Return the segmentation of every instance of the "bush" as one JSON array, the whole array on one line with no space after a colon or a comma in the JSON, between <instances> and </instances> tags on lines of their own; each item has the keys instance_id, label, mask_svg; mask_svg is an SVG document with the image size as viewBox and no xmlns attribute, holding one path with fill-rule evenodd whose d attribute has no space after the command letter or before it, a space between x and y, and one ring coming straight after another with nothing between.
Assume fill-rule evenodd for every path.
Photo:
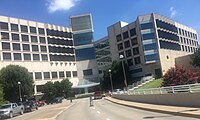
<instances>
[{"instance_id":1,"label":"bush","mask_svg":"<svg viewBox=\"0 0 200 120\"><path fill-rule=\"evenodd\" d=\"M169 69L165 75L163 77L163 85L161 86L169 86L180 85L193 84L199 82L200 82L200 72L193 72L189 70L187 70L182 66L176 66L174 67Z\"/></svg>"}]
</instances>

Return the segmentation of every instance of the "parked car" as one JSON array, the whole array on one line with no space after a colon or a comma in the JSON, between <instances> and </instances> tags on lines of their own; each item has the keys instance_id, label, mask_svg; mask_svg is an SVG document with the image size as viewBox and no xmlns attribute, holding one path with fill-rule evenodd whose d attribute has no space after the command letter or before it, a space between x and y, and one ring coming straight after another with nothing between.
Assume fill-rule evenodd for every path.
<instances>
[{"instance_id":1,"label":"parked car","mask_svg":"<svg viewBox=\"0 0 200 120\"><path fill-rule=\"evenodd\" d=\"M24 106L22 105L19 106L15 103L11 103L7 104L4 104L0 106L0 118L9 117L11 118L16 115L21 114L21 116L24 112Z\"/></svg>"},{"instance_id":2,"label":"parked car","mask_svg":"<svg viewBox=\"0 0 200 120\"><path fill-rule=\"evenodd\" d=\"M56 97L54 100L55 103L62 103L62 102L64 98L65 97Z\"/></svg>"},{"instance_id":3,"label":"parked car","mask_svg":"<svg viewBox=\"0 0 200 120\"><path fill-rule=\"evenodd\" d=\"M41 101L37 101L37 103L38 107L42 107L43 106L46 104L45 101L39 100Z\"/></svg>"},{"instance_id":4,"label":"parked car","mask_svg":"<svg viewBox=\"0 0 200 120\"><path fill-rule=\"evenodd\" d=\"M96 99L102 99L102 92L101 91L98 91L94 92L93 96L95 100Z\"/></svg>"},{"instance_id":5,"label":"parked car","mask_svg":"<svg viewBox=\"0 0 200 120\"><path fill-rule=\"evenodd\" d=\"M36 101L28 101L23 103L24 107L24 111L26 112L30 112L34 110L38 110L38 106Z\"/></svg>"}]
</instances>

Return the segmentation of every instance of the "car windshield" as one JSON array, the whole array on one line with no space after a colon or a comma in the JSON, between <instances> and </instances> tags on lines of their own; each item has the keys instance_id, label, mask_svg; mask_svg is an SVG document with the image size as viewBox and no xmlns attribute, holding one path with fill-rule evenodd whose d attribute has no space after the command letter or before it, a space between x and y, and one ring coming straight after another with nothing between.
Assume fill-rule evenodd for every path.
<instances>
[{"instance_id":1,"label":"car windshield","mask_svg":"<svg viewBox=\"0 0 200 120\"><path fill-rule=\"evenodd\" d=\"M0 109L10 108L12 106L10 105L2 105L1 107L0 105Z\"/></svg>"}]
</instances>

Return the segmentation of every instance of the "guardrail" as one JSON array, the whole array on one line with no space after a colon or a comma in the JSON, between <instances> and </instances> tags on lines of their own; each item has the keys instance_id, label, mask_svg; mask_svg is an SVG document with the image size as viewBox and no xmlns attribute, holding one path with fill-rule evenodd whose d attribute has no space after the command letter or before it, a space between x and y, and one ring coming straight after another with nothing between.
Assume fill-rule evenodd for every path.
<instances>
[{"instance_id":1,"label":"guardrail","mask_svg":"<svg viewBox=\"0 0 200 120\"><path fill-rule=\"evenodd\" d=\"M127 94L132 95L148 94L168 94L179 93L184 92L189 93L200 92L200 84L198 83L194 84L183 85L173 86L166 87L156 88L149 89L133 90L128 90Z\"/></svg>"},{"instance_id":2,"label":"guardrail","mask_svg":"<svg viewBox=\"0 0 200 120\"><path fill-rule=\"evenodd\" d=\"M153 76L146 76L148 77L144 77L140 80L136 82L131 85L128 86L128 89L132 89L136 88L140 85L151 80L154 80Z\"/></svg>"}]
</instances>

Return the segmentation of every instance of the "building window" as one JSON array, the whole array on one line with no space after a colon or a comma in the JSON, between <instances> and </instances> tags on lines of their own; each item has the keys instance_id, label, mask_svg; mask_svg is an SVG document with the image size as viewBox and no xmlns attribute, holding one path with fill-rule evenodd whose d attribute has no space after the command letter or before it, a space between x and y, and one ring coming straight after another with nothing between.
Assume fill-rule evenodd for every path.
<instances>
[{"instance_id":1,"label":"building window","mask_svg":"<svg viewBox=\"0 0 200 120\"><path fill-rule=\"evenodd\" d=\"M11 44L13 45L13 50L22 50L20 48L20 44L15 43Z\"/></svg>"},{"instance_id":2,"label":"building window","mask_svg":"<svg viewBox=\"0 0 200 120\"><path fill-rule=\"evenodd\" d=\"M41 57L42 57L42 61L48 61L48 58L46 54L42 54Z\"/></svg>"},{"instance_id":3,"label":"building window","mask_svg":"<svg viewBox=\"0 0 200 120\"><path fill-rule=\"evenodd\" d=\"M158 54L152 54L150 55L145 55L145 60L148 61L157 61L158 59Z\"/></svg>"},{"instance_id":4,"label":"building window","mask_svg":"<svg viewBox=\"0 0 200 120\"><path fill-rule=\"evenodd\" d=\"M23 47L23 51L30 51L30 47L29 44L23 44L22 47Z\"/></svg>"},{"instance_id":5,"label":"building window","mask_svg":"<svg viewBox=\"0 0 200 120\"><path fill-rule=\"evenodd\" d=\"M39 61L40 59L39 54L33 54L33 60Z\"/></svg>"},{"instance_id":6,"label":"building window","mask_svg":"<svg viewBox=\"0 0 200 120\"><path fill-rule=\"evenodd\" d=\"M123 44L121 43L119 44L118 45L118 50L122 50L123 48Z\"/></svg>"},{"instance_id":7,"label":"building window","mask_svg":"<svg viewBox=\"0 0 200 120\"><path fill-rule=\"evenodd\" d=\"M131 49L130 49L126 51L126 57L128 57L132 56Z\"/></svg>"},{"instance_id":8,"label":"building window","mask_svg":"<svg viewBox=\"0 0 200 120\"><path fill-rule=\"evenodd\" d=\"M6 43L2 42L2 49L5 50L10 50L10 43Z\"/></svg>"},{"instance_id":9,"label":"building window","mask_svg":"<svg viewBox=\"0 0 200 120\"><path fill-rule=\"evenodd\" d=\"M66 71L66 77L71 77L71 71Z\"/></svg>"},{"instance_id":10,"label":"building window","mask_svg":"<svg viewBox=\"0 0 200 120\"><path fill-rule=\"evenodd\" d=\"M18 26L18 24L11 24L11 31L19 31Z\"/></svg>"},{"instance_id":11,"label":"building window","mask_svg":"<svg viewBox=\"0 0 200 120\"><path fill-rule=\"evenodd\" d=\"M64 72L62 71L60 72L59 73L59 78L64 78Z\"/></svg>"},{"instance_id":12,"label":"building window","mask_svg":"<svg viewBox=\"0 0 200 120\"><path fill-rule=\"evenodd\" d=\"M139 48L137 47L138 48L133 48L133 55L138 55L139 53Z\"/></svg>"},{"instance_id":13,"label":"building window","mask_svg":"<svg viewBox=\"0 0 200 120\"><path fill-rule=\"evenodd\" d=\"M46 79L50 79L50 73L48 72L43 72L44 77L45 81Z\"/></svg>"},{"instance_id":14,"label":"building window","mask_svg":"<svg viewBox=\"0 0 200 120\"><path fill-rule=\"evenodd\" d=\"M31 42L38 42L37 37L38 36L31 36Z\"/></svg>"},{"instance_id":15,"label":"building window","mask_svg":"<svg viewBox=\"0 0 200 120\"><path fill-rule=\"evenodd\" d=\"M29 41L29 39L28 35L21 35L22 39L22 41Z\"/></svg>"},{"instance_id":16,"label":"building window","mask_svg":"<svg viewBox=\"0 0 200 120\"><path fill-rule=\"evenodd\" d=\"M40 34L45 34L44 29L42 28L38 28L39 35Z\"/></svg>"},{"instance_id":17,"label":"building window","mask_svg":"<svg viewBox=\"0 0 200 120\"><path fill-rule=\"evenodd\" d=\"M29 54L24 53L23 56L24 56L24 60L31 60L31 55Z\"/></svg>"},{"instance_id":18,"label":"building window","mask_svg":"<svg viewBox=\"0 0 200 120\"><path fill-rule=\"evenodd\" d=\"M36 33L36 27L30 27L30 33Z\"/></svg>"},{"instance_id":19,"label":"building window","mask_svg":"<svg viewBox=\"0 0 200 120\"><path fill-rule=\"evenodd\" d=\"M23 32L28 33L28 29L27 26L23 25L19 26L21 27L21 32Z\"/></svg>"},{"instance_id":20,"label":"building window","mask_svg":"<svg viewBox=\"0 0 200 120\"><path fill-rule=\"evenodd\" d=\"M11 53L3 53L3 60L11 60Z\"/></svg>"},{"instance_id":21,"label":"building window","mask_svg":"<svg viewBox=\"0 0 200 120\"><path fill-rule=\"evenodd\" d=\"M77 77L77 71L72 71L73 77Z\"/></svg>"},{"instance_id":22,"label":"building window","mask_svg":"<svg viewBox=\"0 0 200 120\"><path fill-rule=\"evenodd\" d=\"M14 60L21 60L21 53L14 53Z\"/></svg>"},{"instance_id":23,"label":"building window","mask_svg":"<svg viewBox=\"0 0 200 120\"><path fill-rule=\"evenodd\" d=\"M133 64L133 59L129 59L127 60L128 66L132 66Z\"/></svg>"},{"instance_id":24,"label":"building window","mask_svg":"<svg viewBox=\"0 0 200 120\"><path fill-rule=\"evenodd\" d=\"M123 33L123 39L127 39L129 36L128 31L127 31Z\"/></svg>"},{"instance_id":25,"label":"building window","mask_svg":"<svg viewBox=\"0 0 200 120\"><path fill-rule=\"evenodd\" d=\"M134 28L130 30L130 36L135 36L136 34L136 29Z\"/></svg>"},{"instance_id":26,"label":"building window","mask_svg":"<svg viewBox=\"0 0 200 120\"><path fill-rule=\"evenodd\" d=\"M92 69L86 69L88 70L83 70L83 74L84 76L88 76L93 75Z\"/></svg>"},{"instance_id":27,"label":"building window","mask_svg":"<svg viewBox=\"0 0 200 120\"><path fill-rule=\"evenodd\" d=\"M143 39L144 40L155 39L155 37L154 33L146 33L148 34L144 34L142 35Z\"/></svg>"},{"instance_id":28,"label":"building window","mask_svg":"<svg viewBox=\"0 0 200 120\"><path fill-rule=\"evenodd\" d=\"M58 72L51 72L52 76L52 79L57 79L58 78L57 73Z\"/></svg>"},{"instance_id":29,"label":"building window","mask_svg":"<svg viewBox=\"0 0 200 120\"><path fill-rule=\"evenodd\" d=\"M45 37L39 37L40 43L46 43Z\"/></svg>"},{"instance_id":30,"label":"building window","mask_svg":"<svg viewBox=\"0 0 200 120\"><path fill-rule=\"evenodd\" d=\"M32 45L32 51L39 51L38 46L39 45Z\"/></svg>"},{"instance_id":31,"label":"building window","mask_svg":"<svg viewBox=\"0 0 200 120\"><path fill-rule=\"evenodd\" d=\"M154 50L157 49L157 43L151 43L153 44L148 44L144 45L144 50L146 51L150 50Z\"/></svg>"},{"instance_id":32,"label":"building window","mask_svg":"<svg viewBox=\"0 0 200 120\"><path fill-rule=\"evenodd\" d=\"M133 38L132 40L131 38L131 42L132 46L139 44L138 43L137 38Z\"/></svg>"},{"instance_id":33,"label":"building window","mask_svg":"<svg viewBox=\"0 0 200 120\"><path fill-rule=\"evenodd\" d=\"M41 52L47 52L46 46L40 46Z\"/></svg>"},{"instance_id":34,"label":"building window","mask_svg":"<svg viewBox=\"0 0 200 120\"><path fill-rule=\"evenodd\" d=\"M119 33L116 37L117 42L118 41L121 41L122 39L121 33L120 35Z\"/></svg>"},{"instance_id":35,"label":"building window","mask_svg":"<svg viewBox=\"0 0 200 120\"><path fill-rule=\"evenodd\" d=\"M141 24L141 30L148 29L152 29L153 27L153 23L151 22L149 23L145 23Z\"/></svg>"},{"instance_id":36,"label":"building window","mask_svg":"<svg viewBox=\"0 0 200 120\"><path fill-rule=\"evenodd\" d=\"M19 34L11 33L12 37L12 40L15 41L19 41Z\"/></svg>"},{"instance_id":37,"label":"building window","mask_svg":"<svg viewBox=\"0 0 200 120\"><path fill-rule=\"evenodd\" d=\"M141 62L140 57L136 57L135 59L134 57L135 65L142 63Z\"/></svg>"},{"instance_id":38,"label":"building window","mask_svg":"<svg viewBox=\"0 0 200 120\"><path fill-rule=\"evenodd\" d=\"M130 73L134 74L137 73L144 71L141 69L143 68L140 68L136 69L130 70Z\"/></svg>"},{"instance_id":39,"label":"building window","mask_svg":"<svg viewBox=\"0 0 200 120\"><path fill-rule=\"evenodd\" d=\"M8 30L8 23L2 22L0 22L0 30Z\"/></svg>"},{"instance_id":40,"label":"building window","mask_svg":"<svg viewBox=\"0 0 200 120\"><path fill-rule=\"evenodd\" d=\"M36 80L41 79L42 79L42 73L40 72L35 72L35 78Z\"/></svg>"},{"instance_id":41,"label":"building window","mask_svg":"<svg viewBox=\"0 0 200 120\"><path fill-rule=\"evenodd\" d=\"M125 49L126 48L130 47L130 42L129 41L130 40L124 42Z\"/></svg>"},{"instance_id":42,"label":"building window","mask_svg":"<svg viewBox=\"0 0 200 120\"><path fill-rule=\"evenodd\" d=\"M1 40L9 40L9 33L1 32Z\"/></svg>"}]
</instances>

